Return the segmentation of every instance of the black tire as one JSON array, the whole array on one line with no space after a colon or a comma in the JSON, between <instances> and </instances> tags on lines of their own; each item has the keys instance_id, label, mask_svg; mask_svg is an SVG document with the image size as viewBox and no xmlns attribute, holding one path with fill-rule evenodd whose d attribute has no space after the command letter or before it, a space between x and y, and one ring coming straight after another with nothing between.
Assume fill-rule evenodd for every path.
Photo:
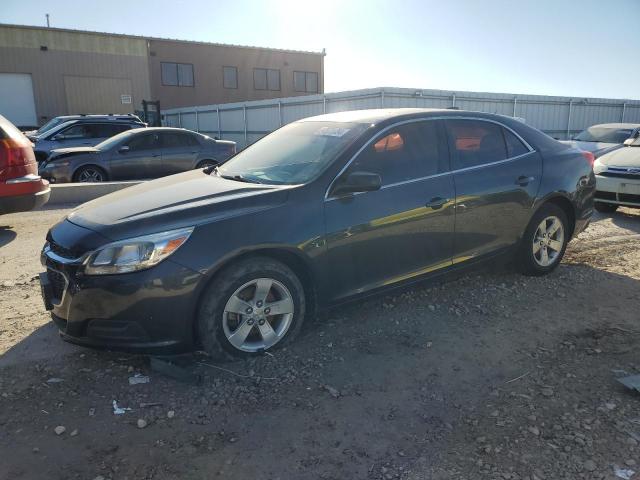
<instances>
[{"instance_id":1,"label":"black tire","mask_svg":"<svg viewBox=\"0 0 640 480\"><path fill-rule=\"evenodd\" d=\"M229 360L240 357L248 357L262 354L264 351L279 348L291 341L299 332L304 321L306 304L303 285L293 271L283 263L268 257L258 256L252 256L244 259L227 267L217 275L204 291L202 295L196 321L198 338L204 350L213 358L217 360ZM234 293L245 284L259 278L267 278L275 280L285 286L290 293L294 308L293 315L288 328L278 342L269 348L251 352L242 350L231 344L224 331L225 306ZM259 332L253 330L253 335Z\"/></svg>"},{"instance_id":2,"label":"black tire","mask_svg":"<svg viewBox=\"0 0 640 480\"><path fill-rule=\"evenodd\" d=\"M196 169L207 168L215 167L219 165L219 162L212 160L208 159L210 160L203 160L198 163L196 167Z\"/></svg>"},{"instance_id":3,"label":"black tire","mask_svg":"<svg viewBox=\"0 0 640 480\"><path fill-rule=\"evenodd\" d=\"M547 274L553 271L560 263L564 255L571 233L567 216L563 209L554 204L544 204L532 217L524 233L519 245L516 262L517 266L521 273L532 276L539 276ZM563 231L562 247L549 265L542 265L537 258L533 251L534 240L539 227L543 220L551 217L556 217L561 223Z\"/></svg>"},{"instance_id":4,"label":"black tire","mask_svg":"<svg viewBox=\"0 0 640 480\"><path fill-rule=\"evenodd\" d=\"M618 205L611 204L598 202L595 202L594 205L595 210L601 213L612 213L616 211L618 207Z\"/></svg>"},{"instance_id":5,"label":"black tire","mask_svg":"<svg viewBox=\"0 0 640 480\"><path fill-rule=\"evenodd\" d=\"M100 182L107 181L108 178L105 170L100 167L93 165L86 165L79 168L74 172L73 179L74 182L88 183L90 180L82 179L90 176L94 179L90 181L95 183Z\"/></svg>"}]
</instances>

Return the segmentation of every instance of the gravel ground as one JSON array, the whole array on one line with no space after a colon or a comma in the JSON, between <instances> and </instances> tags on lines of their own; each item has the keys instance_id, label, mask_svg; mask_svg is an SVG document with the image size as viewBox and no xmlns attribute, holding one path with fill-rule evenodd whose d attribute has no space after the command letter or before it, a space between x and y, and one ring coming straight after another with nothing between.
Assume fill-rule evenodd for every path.
<instances>
[{"instance_id":1,"label":"gravel ground","mask_svg":"<svg viewBox=\"0 0 640 480\"><path fill-rule=\"evenodd\" d=\"M244 479L616 479L640 470L640 393L626 390L615 378L640 372L640 286L640 213L624 209L611 216L597 216L589 229L570 244L563 264L550 277L525 278L505 268L473 273L445 283L418 286L393 295L350 304L307 324L302 336L287 349L252 360L218 365L196 356L191 371L203 375L202 385L188 385L157 373L143 357L83 349L60 342L43 308L35 275L40 271L38 255L47 228L65 214L67 210L48 210L0 217L0 479L208 479L217 478ZM149 383L130 385L128 379L137 373L151 377ZM113 402L131 409L114 416Z\"/></svg>"}]
</instances>

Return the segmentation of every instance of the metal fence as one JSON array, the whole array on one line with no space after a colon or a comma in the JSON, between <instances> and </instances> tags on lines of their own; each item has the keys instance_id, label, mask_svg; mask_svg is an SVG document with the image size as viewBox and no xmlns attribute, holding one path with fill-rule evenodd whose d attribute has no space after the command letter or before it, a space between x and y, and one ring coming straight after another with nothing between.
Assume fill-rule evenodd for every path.
<instances>
[{"instance_id":1,"label":"metal fence","mask_svg":"<svg viewBox=\"0 0 640 480\"><path fill-rule=\"evenodd\" d=\"M614 122L627 122L640 123L640 100L626 100L528 95L516 95L497 93L457 92L395 88L378 88L326 94L224 104L180 108L163 110L163 125L181 127L225 139L234 140L242 148L283 125L302 118L327 113L359 109L415 107L426 108L453 108L494 113L522 118L527 123L558 139L570 138L580 131L594 124Z\"/></svg>"}]
</instances>

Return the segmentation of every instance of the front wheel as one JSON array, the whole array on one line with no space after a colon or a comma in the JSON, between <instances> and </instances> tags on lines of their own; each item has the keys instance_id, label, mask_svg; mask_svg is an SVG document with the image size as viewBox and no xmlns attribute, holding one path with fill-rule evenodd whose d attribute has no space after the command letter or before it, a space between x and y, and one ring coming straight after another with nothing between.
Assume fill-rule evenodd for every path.
<instances>
[{"instance_id":1,"label":"front wheel","mask_svg":"<svg viewBox=\"0 0 640 480\"><path fill-rule=\"evenodd\" d=\"M245 259L223 270L204 292L197 319L199 338L206 352L215 359L227 359L234 356L253 356L280 346L292 339L300 331L305 315L305 298L303 286L293 271L282 263L267 257L256 257Z\"/></svg>"},{"instance_id":2,"label":"front wheel","mask_svg":"<svg viewBox=\"0 0 640 480\"><path fill-rule=\"evenodd\" d=\"M595 210L601 213L612 213L616 211L618 207L617 205L613 204L597 202L594 202L594 206Z\"/></svg>"},{"instance_id":3,"label":"front wheel","mask_svg":"<svg viewBox=\"0 0 640 480\"><path fill-rule=\"evenodd\" d=\"M106 181L106 173L101 168L94 166L90 165L81 167L75 173L73 178L75 182L88 183L97 183L101 182Z\"/></svg>"},{"instance_id":4,"label":"front wheel","mask_svg":"<svg viewBox=\"0 0 640 480\"><path fill-rule=\"evenodd\" d=\"M520 244L517 261L519 269L526 275L540 276L551 272L558 266L565 252L569 239L568 221L565 212L559 207L553 204L546 204L535 213L525 231Z\"/></svg>"}]
</instances>

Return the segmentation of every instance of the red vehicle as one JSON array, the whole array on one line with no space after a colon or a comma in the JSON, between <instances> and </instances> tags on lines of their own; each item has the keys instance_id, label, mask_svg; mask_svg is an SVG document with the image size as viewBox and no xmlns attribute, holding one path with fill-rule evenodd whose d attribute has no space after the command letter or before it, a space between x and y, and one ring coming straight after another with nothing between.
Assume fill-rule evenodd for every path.
<instances>
[{"instance_id":1,"label":"red vehicle","mask_svg":"<svg viewBox=\"0 0 640 480\"><path fill-rule=\"evenodd\" d=\"M39 207L48 201L50 194L49 183L38 175L38 168L31 142L10 122L0 115L0 215L14 212L27 211Z\"/></svg>"}]
</instances>

